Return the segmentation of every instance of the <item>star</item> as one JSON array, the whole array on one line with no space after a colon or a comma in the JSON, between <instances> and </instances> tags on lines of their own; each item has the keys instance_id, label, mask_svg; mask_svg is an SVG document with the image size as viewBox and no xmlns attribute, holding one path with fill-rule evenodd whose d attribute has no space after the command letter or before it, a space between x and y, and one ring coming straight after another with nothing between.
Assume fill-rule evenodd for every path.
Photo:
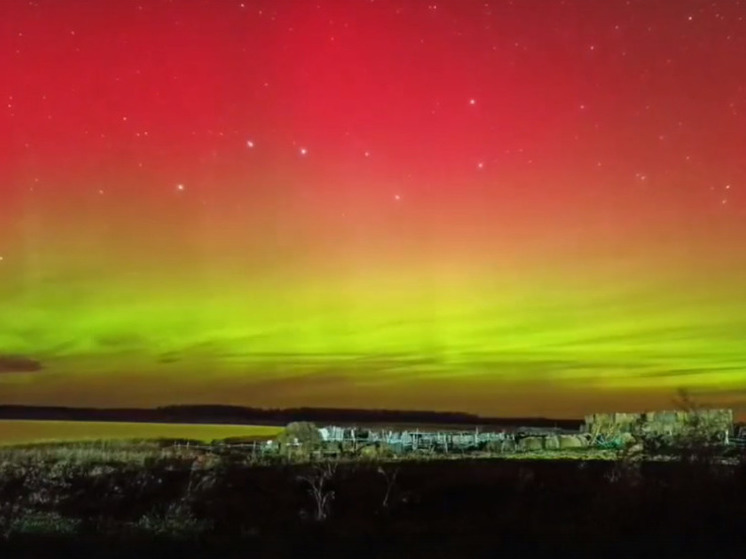
<instances>
[{"instance_id":1,"label":"star","mask_svg":"<svg viewBox=\"0 0 746 559\"><path fill-rule=\"evenodd\" d=\"M481 170L482 169L484 168L484 163L482 162L478 162L477 164L477 168Z\"/></svg>"},{"instance_id":2,"label":"star","mask_svg":"<svg viewBox=\"0 0 746 559\"><path fill-rule=\"evenodd\" d=\"M306 156L308 153L308 152L307 148L303 147L302 146L299 150L300 155L302 156Z\"/></svg>"},{"instance_id":3,"label":"star","mask_svg":"<svg viewBox=\"0 0 746 559\"><path fill-rule=\"evenodd\" d=\"M247 140L246 143L247 148L251 149L255 147L255 145L253 141L251 140Z\"/></svg>"},{"instance_id":4,"label":"star","mask_svg":"<svg viewBox=\"0 0 746 559\"><path fill-rule=\"evenodd\" d=\"M176 188L179 191L183 192L185 189L185 188L184 184L178 184Z\"/></svg>"},{"instance_id":5,"label":"star","mask_svg":"<svg viewBox=\"0 0 746 559\"><path fill-rule=\"evenodd\" d=\"M476 105L476 99L472 98L469 100L469 104L472 106Z\"/></svg>"}]
</instances>

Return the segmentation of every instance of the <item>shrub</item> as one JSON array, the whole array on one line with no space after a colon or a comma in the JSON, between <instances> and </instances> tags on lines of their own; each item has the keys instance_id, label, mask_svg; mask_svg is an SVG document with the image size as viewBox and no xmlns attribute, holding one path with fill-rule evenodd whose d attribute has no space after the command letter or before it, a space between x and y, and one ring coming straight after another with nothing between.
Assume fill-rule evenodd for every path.
<instances>
[{"instance_id":1,"label":"shrub","mask_svg":"<svg viewBox=\"0 0 746 559\"><path fill-rule=\"evenodd\" d=\"M165 509L155 509L141 516L135 524L136 528L142 531L153 535L177 538L183 538L200 534L210 529L212 523L196 518L187 504L181 500L168 505Z\"/></svg>"},{"instance_id":2,"label":"shrub","mask_svg":"<svg viewBox=\"0 0 746 559\"><path fill-rule=\"evenodd\" d=\"M314 423L310 422L292 422L286 426L276 439L280 444L289 444L297 441L300 445L306 448L316 448L321 445L322 441L321 433Z\"/></svg>"},{"instance_id":3,"label":"shrub","mask_svg":"<svg viewBox=\"0 0 746 559\"><path fill-rule=\"evenodd\" d=\"M62 535L71 535L76 533L80 524L80 520L66 517L54 512L26 511L16 517L8 528L8 535L19 534Z\"/></svg>"}]
</instances>

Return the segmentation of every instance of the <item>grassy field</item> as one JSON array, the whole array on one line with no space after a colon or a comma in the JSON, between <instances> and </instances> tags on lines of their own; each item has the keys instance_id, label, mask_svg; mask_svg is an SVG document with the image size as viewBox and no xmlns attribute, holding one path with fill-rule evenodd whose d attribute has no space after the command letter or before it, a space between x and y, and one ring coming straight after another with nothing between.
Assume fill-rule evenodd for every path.
<instances>
[{"instance_id":1,"label":"grassy field","mask_svg":"<svg viewBox=\"0 0 746 559\"><path fill-rule=\"evenodd\" d=\"M282 427L242 425L141 423L110 422L54 421L0 420L0 446L48 442L108 440L186 439L202 441L209 441L234 437L250 439L264 439L273 437L281 431Z\"/></svg>"}]
</instances>

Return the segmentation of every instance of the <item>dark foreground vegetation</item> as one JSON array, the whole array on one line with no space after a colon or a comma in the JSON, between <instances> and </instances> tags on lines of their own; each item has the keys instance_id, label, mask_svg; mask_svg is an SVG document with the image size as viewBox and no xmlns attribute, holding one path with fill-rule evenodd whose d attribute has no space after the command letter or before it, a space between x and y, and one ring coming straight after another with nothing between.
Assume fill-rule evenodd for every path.
<instances>
[{"instance_id":1,"label":"dark foreground vegetation","mask_svg":"<svg viewBox=\"0 0 746 559\"><path fill-rule=\"evenodd\" d=\"M495 557L517 552L552 557L566 553L608 557L743 557L746 549L746 467L743 460L725 465L710 449L686 450L666 461L647 461L644 455L620 450L616 460L520 460L488 459L383 461L378 457L299 463L284 455L251 460L241 450L218 444L211 451L165 442L61 445L8 449L0 452L0 542L2 557L313 557Z\"/></svg>"}]
</instances>

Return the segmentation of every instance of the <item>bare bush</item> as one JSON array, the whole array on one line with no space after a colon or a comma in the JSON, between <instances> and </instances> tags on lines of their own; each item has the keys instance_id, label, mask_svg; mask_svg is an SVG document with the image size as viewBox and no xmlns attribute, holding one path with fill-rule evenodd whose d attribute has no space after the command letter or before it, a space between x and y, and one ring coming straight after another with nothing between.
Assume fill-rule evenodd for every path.
<instances>
[{"instance_id":1,"label":"bare bush","mask_svg":"<svg viewBox=\"0 0 746 559\"><path fill-rule=\"evenodd\" d=\"M718 438L719 433L713 426L712 422L707 414L707 410L700 405L684 390L680 390L676 406L687 414L684 426L672 439L672 445L675 457L681 463L699 466L709 470L720 463L724 451L725 441Z\"/></svg>"},{"instance_id":2,"label":"bare bush","mask_svg":"<svg viewBox=\"0 0 746 559\"><path fill-rule=\"evenodd\" d=\"M314 508L313 518L317 521L322 521L326 519L330 512L331 504L335 496L335 493L331 486L337 472L337 462L327 461L313 465L306 474L299 476L299 479L307 484L308 493L313 498Z\"/></svg>"},{"instance_id":3,"label":"bare bush","mask_svg":"<svg viewBox=\"0 0 746 559\"><path fill-rule=\"evenodd\" d=\"M644 458L644 448L642 444L631 441L616 452L616 456L611 468L606 475L606 479L612 483L622 483L631 486L636 486L641 482L642 478L641 466Z\"/></svg>"},{"instance_id":4,"label":"bare bush","mask_svg":"<svg viewBox=\"0 0 746 559\"><path fill-rule=\"evenodd\" d=\"M384 478L386 486L384 495L382 501L381 506L385 509L389 507L393 488L394 489L399 471L399 467L387 468L381 465L375 470Z\"/></svg>"}]
</instances>

